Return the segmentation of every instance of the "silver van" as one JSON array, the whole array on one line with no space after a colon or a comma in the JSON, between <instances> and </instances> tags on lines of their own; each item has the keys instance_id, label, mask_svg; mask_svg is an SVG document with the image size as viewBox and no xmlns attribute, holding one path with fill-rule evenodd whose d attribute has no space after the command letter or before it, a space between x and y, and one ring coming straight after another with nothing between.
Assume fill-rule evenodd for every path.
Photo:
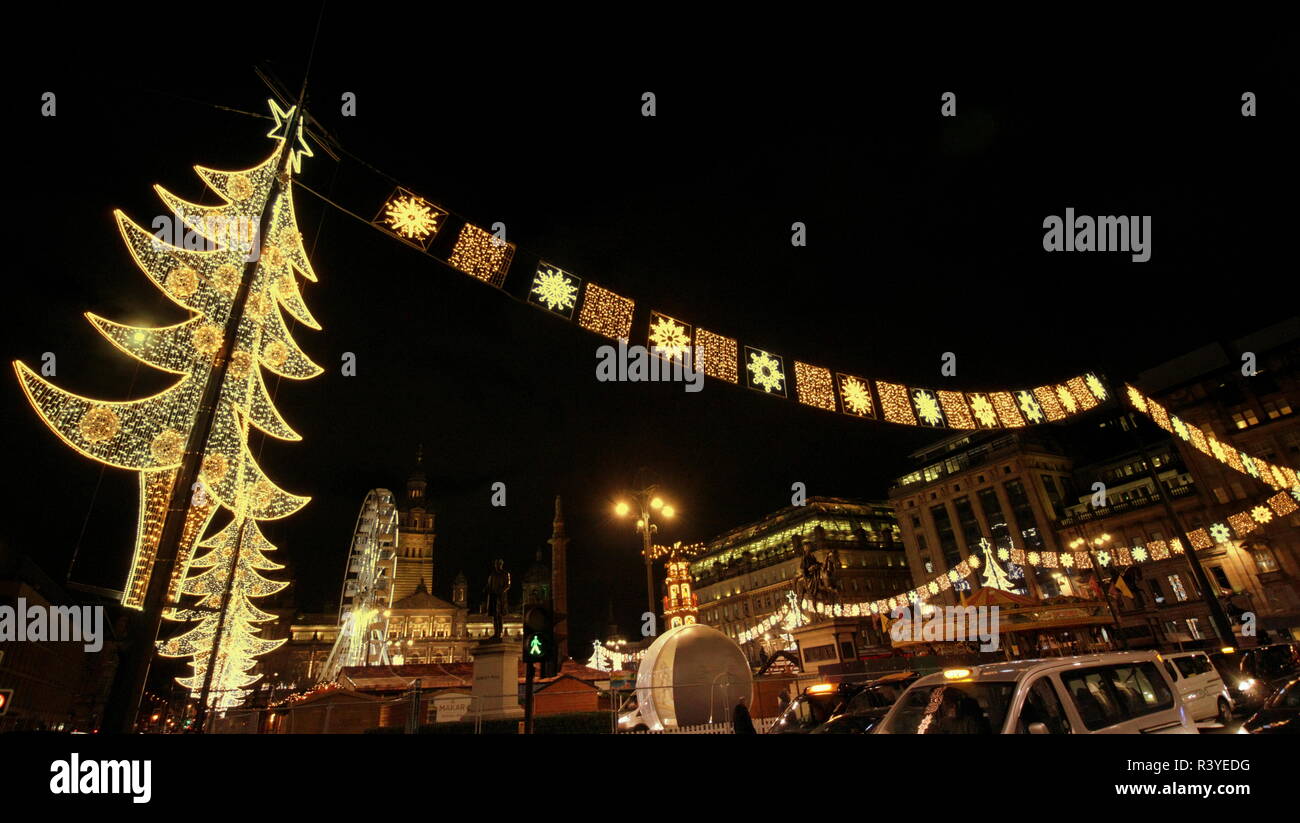
<instances>
[{"instance_id":1,"label":"silver van","mask_svg":"<svg viewBox=\"0 0 1300 823\"><path fill-rule=\"evenodd\" d=\"M1114 653L986 664L950 669L921 678L902 695L874 731L880 734L1194 734L1198 732L1157 652L1115 652Z\"/></svg>"}]
</instances>

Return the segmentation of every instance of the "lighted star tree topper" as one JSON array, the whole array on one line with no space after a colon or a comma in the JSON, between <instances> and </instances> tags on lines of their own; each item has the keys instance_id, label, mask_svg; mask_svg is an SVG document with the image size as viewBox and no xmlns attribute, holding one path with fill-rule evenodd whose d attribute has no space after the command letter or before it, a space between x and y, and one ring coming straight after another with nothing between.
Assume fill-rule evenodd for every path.
<instances>
[{"instance_id":1,"label":"lighted star tree topper","mask_svg":"<svg viewBox=\"0 0 1300 823\"><path fill-rule=\"evenodd\" d=\"M197 695L206 680L211 689L210 706L236 705L257 676L248 674L257 657L283 642L259 640L256 624L272 617L251 606L250 599L267 596L288 585L263 578L260 572L282 568L264 557L273 547L261 534L256 522L291 516L309 500L277 487L263 472L248 445L250 426L280 440L301 440L279 414L265 384L263 370L291 379L307 379L322 373L291 337L283 311L310 329L320 328L303 301L296 275L316 281L297 226L288 179L312 152L292 108L286 111L270 100L275 125L267 135L279 144L261 164L238 172L194 167L221 202L211 206L190 203L155 185L161 200L188 229L206 242L172 246L117 211L115 217L129 253L151 281L190 316L179 324L156 327L129 326L87 313L91 325L117 347L143 363L178 376L175 384L150 397L125 401L97 400L59 389L19 361L14 363L21 386L42 420L67 444L98 463L138 472L141 492L133 557L122 600L125 606L141 609L174 485L207 382L214 374L240 289L254 259L247 299L236 321L233 346L201 460L201 471L190 498L169 590L168 604L185 595L200 596L198 604L168 613L169 620L198 622L192 630L159 644L161 654L193 657L194 676L179 679ZM211 538L199 541L220 508L230 512L231 520ZM258 237L266 209L271 211L266 233ZM282 164L285 184L271 194ZM210 550L200 558L192 557L196 544ZM292 122L298 122L296 135L286 134ZM218 669L205 678L211 659ZM187 579L191 567L204 570Z\"/></svg>"}]
</instances>

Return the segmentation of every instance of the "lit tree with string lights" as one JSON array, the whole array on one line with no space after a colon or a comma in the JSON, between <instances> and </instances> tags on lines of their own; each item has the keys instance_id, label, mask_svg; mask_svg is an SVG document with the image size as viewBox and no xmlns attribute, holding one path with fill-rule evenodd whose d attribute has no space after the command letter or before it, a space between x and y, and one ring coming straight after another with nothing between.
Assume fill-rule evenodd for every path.
<instances>
[{"instance_id":1,"label":"lit tree with string lights","mask_svg":"<svg viewBox=\"0 0 1300 823\"><path fill-rule=\"evenodd\" d=\"M203 701L199 711L237 704L258 676L249 674L258 657L283 642L259 639L257 624L273 617L253 607L249 599L270 595L288 585L264 578L260 572L283 568L264 556L274 548L262 535L257 521L280 519L298 511L310 499L283 491L264 474L248 445L251 427L279 440L301 440L276 409L262 372L303 380L321 373L292 338L283 311L308 328L321 328L304 303L296 276L316 281L298 230L289 183L304 156L312 156L296 106L286 110L270 100L275 125L268 134L278 145L264 162L239 172L194 168L221 202L209 206L188 202L156 186L157 194L188 231L180 243L165 242L119 212L114 213L126 247L142 272L190 317L171 326L147 327L125 325L88 313L90 324L119 349L143 363L176 376L174 384L153 396L127 401L96 400L60 389L20 362L14 363L21 386L42 420L67 444L94 461L139 473L140 496L134 553L122 599L123 606L197 625L157 647L163 655L192 658L192 675L179 681ZM221 509L230 520L214 536L200 540ZM198 596L198 602L177 609L182 595ZM155 621L148 643L158 635ZM195 548L208 549L195 559Z\"/></svg>"}]
</instances>

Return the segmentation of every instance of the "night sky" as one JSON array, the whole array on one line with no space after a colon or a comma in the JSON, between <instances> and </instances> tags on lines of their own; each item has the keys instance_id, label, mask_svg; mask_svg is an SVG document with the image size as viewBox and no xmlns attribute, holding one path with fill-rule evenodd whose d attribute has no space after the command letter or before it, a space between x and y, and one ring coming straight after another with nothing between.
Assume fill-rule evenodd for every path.
<instances>
[{"instance_id":1,"label":"night sky","mask_svg":"<svg viewBox=\"0 0 1300 823\"><path fill-rule=\"evenodd\" d=\"M352 18L326 13L311 70L308 108L350 153L482 227L500 220L521 249L671 315L786 356L848 372L936 388L1016 389L1097 369L1116 381L1209 341L1234 337L1294 314L1293 225L1295 91L1281 83L1285 51L1264 46L1229 70L1184 70L1183 63L1060 74L1035 61L992 79L957 68L914 77L904 62L871 59L811 40L800 52L719 52L653 38L600 45L482 16L366 30ZM299 191L294 202L320 281L303 288L323 332L297 327L295 338L327 373L304 383L270 380L280 410L304 442L267 441L261 460L285 489L315 498L299 515L267 525L302 611L334 609L356 511L369 488L402 489L422 442L437 525L435 592L448 597L451 578L463 568L477 590L496 555L519 576L550 534L552 497L563 494L569 530L572 648L578 653L603 631L608 608L630 630L645 606L638 536L610 508L644 466L681 513L662 538L700 541L788 504L795 480L812 494L882 499L914 450L937 435L829 414L711 380L695 395L678 385L597 383L594 352L604 339L498 293ZM272 150L267 121L217 107L264 113L267 93L251 67L265 64L296 91L306 65L314 14L270 34L139 29L126 40L68 32L80 48L6 60L9 236L3 355L39 366L42 351L58 354L58 386L105 400L144 396L170 381L118 352L80 317L88 310L125 323L168 325L185 318L131 263L110 216L119 207L144 226L163 210L150 185L199 201L205 190L190 165L235 169L257 164ZM124 583L137 508L135 475L90 463L59 442L29 409L11 373L1 388L7 505L0 538L63 581L76 548L73 581L117 589ZM1042 219L1070 207L1080 214L1152 215L1153 258L1139 265L1122 254L1045 254ZM337 163L317 151L300 180L370 218L393 184L347 155ZM1260 117L1240 117L1242 90L1258 93ZM942 92L958 93L958 118L938 117ZM39 95L58 94L58 117L39 117ZM357 94L358 117L339 116L341 93ZM957 377L939 376L942 352L957 353ZM792 222L808 224L808 247L791 247ZM490 506L492 482L507 483L508 507ZM357 354L358 376L339 375L342 352ZM657 117L640 116L642 92L657 94ZM532 275L525 262L510 272L508 287Z\"/></svg>"}]
</instances>

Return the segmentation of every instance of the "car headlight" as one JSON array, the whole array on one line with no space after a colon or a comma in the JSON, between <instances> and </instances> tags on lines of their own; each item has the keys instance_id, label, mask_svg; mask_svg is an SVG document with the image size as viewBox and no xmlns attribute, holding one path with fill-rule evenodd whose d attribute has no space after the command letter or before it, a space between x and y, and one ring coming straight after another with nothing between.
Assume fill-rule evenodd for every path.
<instances>
[{"instance_id":1,"label":"car headlight","mask_svg":"<svg viewBox=\"0 0 1300 823\"><path fill-rule=\"evenodd\" d=\"M1243 692L1251 690L1257 685L1257 681L1253 678L1249 678L1239 682L1237 686L1238 690Z\"/></svg>"}]
</instances>

